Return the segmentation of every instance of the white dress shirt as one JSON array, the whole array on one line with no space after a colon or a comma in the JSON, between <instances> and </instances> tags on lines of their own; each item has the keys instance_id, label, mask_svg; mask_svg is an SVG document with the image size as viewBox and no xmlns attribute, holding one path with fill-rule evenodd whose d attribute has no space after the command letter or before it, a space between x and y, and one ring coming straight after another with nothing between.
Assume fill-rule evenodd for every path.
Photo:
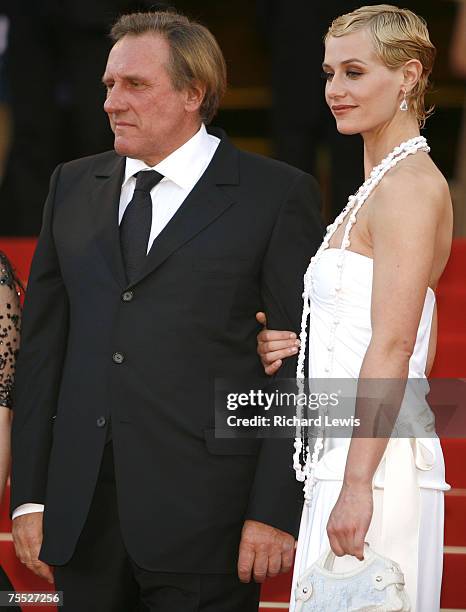
<instances>
[{"instance_id":1,"label":"white dress shirt","mask_svg":"<svg viewBox=\"0 0 466 612\"><path fill-rule=\"evenodd\" d=\"M146 170L155 170L165 177L151 190L152 208L152 224L147 249L149 251L154 240L169 222L198 181L210 163L220 141L217 137L208 134L203 124L199 131L189 140L154 167L147 166L143 161L130 158L126 159L125 175L120 197L119 212L119 224L133 195L136 183L135 173Z\"/></svg>"},{"instance_id":2,"label":"white dress shirt","mask_svg":"<svg viewBox=\"0 0 466 612\"><path fill-rule=\"evenodd\" d=\"M151 190L152 208L152 224L147 249L148 253L155 239L167 225L206 170L212 159L221 140L208 133L203 124L199 131L189 140L154 167L147 166L143 161L131 158L126 158L125 173L121 191L118 214L120 224L127 206L132 198L136 183L135 173L146 170L155 170L165 177ZM13 519L21 515L36 512L42 512L44 508L43 504L27 503L21 505L14 510L12 515Z\"/></svg>"}]
</instances>

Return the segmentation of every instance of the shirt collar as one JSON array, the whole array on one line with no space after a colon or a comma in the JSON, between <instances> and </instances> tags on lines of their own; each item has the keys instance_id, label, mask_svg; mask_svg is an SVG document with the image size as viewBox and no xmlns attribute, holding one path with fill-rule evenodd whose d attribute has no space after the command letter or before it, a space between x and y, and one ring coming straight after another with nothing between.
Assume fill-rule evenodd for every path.
<instances>
[{"instance_id":1,"label":"shirt collar","mask_svg":"<svg viewBox=\"0 0 466 612\"><path fill-rule=\"evenodd\" d=\"M212 147L212 140L203 123L198 132L185 143L156 165L151 167L146 164L141 160L127 157L126 161L124 182L123 185L138 172L145 169L155 170L180 187L186 190L191 189L198 179L200 174L204 168L206 160L210 154Z\"/></svg>"}]
</instances>

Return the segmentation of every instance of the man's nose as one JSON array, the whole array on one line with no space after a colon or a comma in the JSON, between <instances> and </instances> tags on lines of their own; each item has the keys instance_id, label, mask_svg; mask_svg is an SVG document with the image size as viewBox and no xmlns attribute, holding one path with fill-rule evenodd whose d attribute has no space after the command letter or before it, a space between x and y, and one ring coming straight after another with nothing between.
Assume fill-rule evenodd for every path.
<instances>
[{"instance_id":1,"label":"man's nose","mask_svg":"<svg viewBox=\"0 0 466 612\"><path fill-rule=\"evenodd\" d=\"M117 86L113 86L112 89L107 92L107 96L104 103L104 111L109 114L120 112L125 110L125 105L124 96L120 89Z\"/></svg>"}]
</instances>

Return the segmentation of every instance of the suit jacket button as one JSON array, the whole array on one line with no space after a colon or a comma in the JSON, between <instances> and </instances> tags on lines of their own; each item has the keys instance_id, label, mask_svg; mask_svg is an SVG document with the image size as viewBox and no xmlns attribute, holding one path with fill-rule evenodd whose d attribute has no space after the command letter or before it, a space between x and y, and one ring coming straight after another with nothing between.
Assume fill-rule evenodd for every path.
<instances>
[{"instance_id":1,"label":"suit jacket button","mask_svg":"<svg viewBox=\"0 0 466 612\"><path fill-rule=\"evenodd\" d=\"M124 356L123 354L119 352L115 352L112 357L113 361L117 364L120 364L124 362Z\"/></svg>"},{"instance_id":2,"label":"suit jacket button","mask_svg":"<svg viewBox=\"0 0 466 612\"><path fill-rule=\"evenodd\" d=\"M129 302L133 299L134 295L133 291L125 291L122 295L122 300L125 302Z\"/></svg>"},{"instance_id":3,"label":"suit jacket button","mask_svg":"<svg viewBox=\"0 0 466 612\"><path fill-rule=\"evenodd\" d=\"M100 428L105 426L106 422L106 421L105 417L102 416L98 418L96 422L97 426L100 427Z\"/></svg>"}]
</instances>

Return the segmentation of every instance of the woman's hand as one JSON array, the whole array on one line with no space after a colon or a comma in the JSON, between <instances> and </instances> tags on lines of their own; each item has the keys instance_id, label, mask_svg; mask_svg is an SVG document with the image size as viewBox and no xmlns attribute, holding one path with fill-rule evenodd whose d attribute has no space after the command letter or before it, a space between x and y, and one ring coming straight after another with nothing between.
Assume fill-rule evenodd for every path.
<instances>
[{"instance_id":1,"label":"woman's hand","mask_svg":"<svg viewBox=\"0 0 466 612\"><path fill-rule=\"evenodd\" d=\"M295 333L288 331L267 330L266 325L266 316L264 312L257 312L256 317L257 321L265 327L257 336L257 351L259 355L266 374L273 375L279 370L282 364L282 360L295 354L298 352L300 343Z\"/></svg>"},{"instance_id":2,"label":"woman's hand","mask_svg":"<svg viewBox=\"0 0 466 612\"><path fill-rule=\"evenodd\" d=\"M364 557L364 541L371 522L373 511L373 494L371 484L348 484L344 482L338 499L331 513L327 526L327 532L332 551L338 556L342 556L346 554L355 556L362 561Z\"/></svg>"}]
</instances>

